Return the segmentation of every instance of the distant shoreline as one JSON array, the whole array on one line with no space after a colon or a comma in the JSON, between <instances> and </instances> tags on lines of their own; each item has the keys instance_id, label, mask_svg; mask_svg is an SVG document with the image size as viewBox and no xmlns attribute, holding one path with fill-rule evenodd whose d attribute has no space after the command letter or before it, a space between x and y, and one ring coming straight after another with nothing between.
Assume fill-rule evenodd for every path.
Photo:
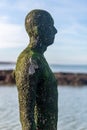
<instances>
[{"instance_id":1,"label":"distant shoreline","mask_svg":"<svg viewBox=\"0 0 87 130\"><path fill-rule=\"evenodd\" d=\"M81 73L71 73L57 72L59 73L55 72L54 74L58 82L58 85L62 85L63 86L67 85L68 87L68 85L75 86L82 86L87 85L87 74ZM0 70L0 85L15 85L15 80L12 73L13 73L13 70Z\"/></svg>"},{"instance_id":2,"label":"distant shoreline","mask_svg":"<svg viewBox=\"0 0 87 130\"><path fill-rule=\"evenodd\" d=\"M16 64L16 62L8 62L0 61L0 65L5 64L5 65L10 64Z\"/></svg>"}]
</instances>

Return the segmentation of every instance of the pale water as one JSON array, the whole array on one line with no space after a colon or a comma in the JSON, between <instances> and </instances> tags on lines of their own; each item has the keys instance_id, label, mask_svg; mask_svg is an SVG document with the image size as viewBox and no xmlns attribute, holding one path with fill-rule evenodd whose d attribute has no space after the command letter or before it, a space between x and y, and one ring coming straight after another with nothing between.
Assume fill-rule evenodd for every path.
<instances>
[{"instance_id":1,"label":"pale water","mask_svg":"<svg viewBox=\"0 0 87 130\"><path fill-rule=\"evenodd\" d=\"M76 87L76 88L69 86L70 87L65 86L65 87L60 86L58 87L59 95L59 100L58 104L59 110L59 117L58 130L87 130L87 86L83 87ZM8 86L8 87L3 86L1 87L0 88L0 130L21 130L21 127L19 119L19 112L18 101L18 97L17 90L15 86L14 87Z\"/></svg>"},{"instance_id":2,"label":"pale water","mask_svg":"<svg viewBox=\"0 0 87 130\"><path fill-rule=\"evenodd\" d=\"M15 64L0 64L0 70L6 70L15 69Z\"/></svg>"},{"instance_id":3,"label":"pale water","mask_svg":"<svg viewBox=\"0 0 87 130\"><path fill-rule=\"evenodd\" d=\"M87 65L61 65L55 64L51 64L50 66L53 72L69 72L72 73L70 72L79 73L87 73ZM15 64L0 64L0 70L4 70L15 69Z\"/></svg>"},{"instance_id":4,"label":"pale water","mask_svg":"<svg viewBox=\"0 0 87 130\"><path fill-rule=\"evenodd\" d=\"M62 65L52 64L54 65L50 65L50 66L54 73L55 72L65 72L68 73L66 72L73 73L87 73L87 65Z\"/></svg>"}]
</instances>

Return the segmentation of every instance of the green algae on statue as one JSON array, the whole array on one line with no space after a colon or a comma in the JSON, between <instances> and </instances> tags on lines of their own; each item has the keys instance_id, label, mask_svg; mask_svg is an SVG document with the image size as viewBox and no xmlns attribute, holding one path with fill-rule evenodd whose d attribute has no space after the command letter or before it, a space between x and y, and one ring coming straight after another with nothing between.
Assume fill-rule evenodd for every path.
<instances>
[{"instance_id":1,"label":"green algae on statue","mask_svg":"<svg viewBox=\"0 0 87 130\"><path fill-rule=\"evenodd\" d=\"M37 9L32 11L26 16L25 23L25 27L27 32L30 37L30 42L28 46L23 51L19 56L17 62L15 71L15 75L16 83L18 90L19 103L20 119L22 127L22 130L57 130L58 110L58 97L57 86L57 82L54 75L51 70L44 56L44 52L46 51L47 47L53 43L55 35L57 32L56 28L54 26L54 22L52 17L48 12L44 10L39 10Z\"/></svg>"}]
</instances>

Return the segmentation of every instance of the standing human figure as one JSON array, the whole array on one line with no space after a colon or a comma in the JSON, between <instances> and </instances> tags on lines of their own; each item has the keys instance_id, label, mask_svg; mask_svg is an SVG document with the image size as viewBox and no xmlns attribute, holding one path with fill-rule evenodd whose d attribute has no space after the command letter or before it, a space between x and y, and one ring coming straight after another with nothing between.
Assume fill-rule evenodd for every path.
<instances>
[{"instance_id":1,"label":"standing human figure","mask_svg":"<svg viewBox=\"0 0 87 130\"><path fill-rule=\"evenodd\" d=\"M54 26L54 22L52 16L46 11L37 9L32 11L26 16L25 23L25 27L27 32L30 37L30 42L28 46L23 51L19 56L17 62L15 71L15 75L16 83L18 90L19 103L20 119L22 126L22 130L57 130L58 110L58 97L57 86L57 82L54 75L51 70L44 56L44 52L46 51L47 47L53 43L55 35L57 32L56 28Z\"/></svg>"}]
</instances>

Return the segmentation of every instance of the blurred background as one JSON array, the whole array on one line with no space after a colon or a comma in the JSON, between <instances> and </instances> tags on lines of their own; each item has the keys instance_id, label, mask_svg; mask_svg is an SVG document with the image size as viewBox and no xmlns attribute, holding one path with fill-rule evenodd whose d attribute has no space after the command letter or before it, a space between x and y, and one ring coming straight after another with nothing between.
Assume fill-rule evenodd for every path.
<instances>
[{"instance_id":1,"label":"blurred background","mask_svg":"<svg viewBox=\"0 0 87 130\"><path fill-rule=\"evenodd\" d=\"M48 51L45 54L48 62L52 64L76 64L87 65L87 17L87 1L85 0L61 0L63 1L51 0L44 1L38 0L14 0L16 1L10 0L2 0L4 1L0 1L0 61L11 61L15 62L16 61L19 54L29 43L29 39L27 34L25 30L25 24L24 26L25 18L28 12L29 12L33 9L42 9L46 10L51 13L51 14L54 19L54 24L58 31L58 32L55 37L54 45L48 47Z\"/></svg>"},{"instance_id":2,"label":"blurred background","mask_svg":"<svg viewBox=\"0 0 87 130\"><path fill-rule=\"evenodd\" d=\"M25 30L25 26L24 24L27 13L34 9L43 9L48 11L52 16L54 20L54 26L57 28L58 32L55 37L54 44L48 47L47 51L45 52L45 56L52 70L57 76L59 80L58 90L59 92L59 98L58 103L59 111L58 115L59 119L58 126L58 130L87 130L87 99L86 101L87 95L87 0L48 0L44 1L40 0L14 0L16 1L10 0L1 0L0 3L0 130L21 130L19 115L18 92L15 84L6 84L8 80L10 81L10 74L15 67L15 65L17 58L20 53L29 43L29 38ZM5 80L6 83L1 82Z\"/></svg>"}]
</instances>

